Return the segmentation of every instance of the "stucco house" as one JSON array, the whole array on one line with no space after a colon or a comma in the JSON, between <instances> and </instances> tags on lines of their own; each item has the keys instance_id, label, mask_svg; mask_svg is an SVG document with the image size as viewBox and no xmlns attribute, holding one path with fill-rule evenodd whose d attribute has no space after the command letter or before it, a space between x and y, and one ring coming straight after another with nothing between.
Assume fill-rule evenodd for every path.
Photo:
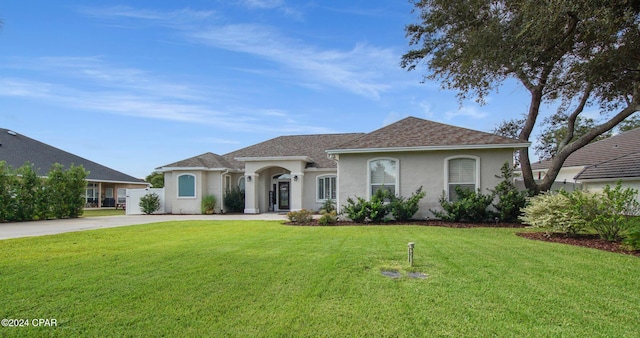
<instances>
[{"instance_id":1,"label":"stucco house","mask_svg":"<svg viewBox=\"0 0 640 338\"><path fill-rule=\"evenodd\" d=\"M640 127L590 144L576 151L567 158L557 177L556 182L568 182L580 185L586 190L596 192L602 190L607 185L614 186L618 180L622 181L623 187L631 187L635 189L640 189ZM543 179L549 166L550 161L542 161L531 164L535 179Z\"/></svg>"},{"instance_id":2,"label":"stucco house","mask_svg":"<svg viewBox=\"0 0 640 338\"><path fill-rule=\"evenodd\" d=\"M204 195L212 194L222 201L225 190L239 185L245 192L245 213L278 212L303 209L318 210L326 199L334 199L339 208L350 197L358 196L368 198L379 188L389 189L399 196L408 196L422 186L426 193L416 217L431 217L429 209L439 208L438 200L444 194L450 196L456 185L483 190L493 188L500 181L496 176L504 162L512 163L514 150L528 147L530 143L413 117L409 117L369 133L356 133L282 136L223 155L207 153L156 168L165 173L165 211L171 213L200 213L200 201ZM221 202L217 211L224 212L226 207Z\"/></svg>"},{"instance_id":3,"label":"stucco house","mask_svg":"<svg viewBox=\"0 0 640 338\"><path fill-rule=\"evenodd\" d=\"M85 197L86 201L85 207L112 207L126 204L126 189L133 189L148 188L150 184L141 179L139 179L70 153L10 130L0 128L0 161L4 161L14 169L21 167L27 162L31 163L38 176L46 176L53 164L58 163L67 168L72 164L77 166L82 165L89 173L86 179L87 185Z\"/></svg>"}]
</instances>

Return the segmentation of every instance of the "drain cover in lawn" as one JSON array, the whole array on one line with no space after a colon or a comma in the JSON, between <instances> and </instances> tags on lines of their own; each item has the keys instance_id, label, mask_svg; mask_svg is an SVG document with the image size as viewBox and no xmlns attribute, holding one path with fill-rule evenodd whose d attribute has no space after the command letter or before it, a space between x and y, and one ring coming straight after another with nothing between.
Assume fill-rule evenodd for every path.
<instances>
[{"instance_id":1,"label":"drain cover in lawn","mask_svg":"<svg viewBox=\"0 0 640 338\"><path fill-rule=\"evenodd\" d=\"M408 275L411 278L425 279L429 276L423 273L415 272L409 272Z\"/></svg>"},{"instance_id":2,"label":"drain cover in lawn","mask_svg":"<svg viewBox=\"0 0 640 338\"><path fill-rule=\"evenodd\" d=\"M381 273L383 275L392 278L400 278L401 276L401 274L399 272L395 271L386 271L382 270Z\"/></svg>"}]
</instances>

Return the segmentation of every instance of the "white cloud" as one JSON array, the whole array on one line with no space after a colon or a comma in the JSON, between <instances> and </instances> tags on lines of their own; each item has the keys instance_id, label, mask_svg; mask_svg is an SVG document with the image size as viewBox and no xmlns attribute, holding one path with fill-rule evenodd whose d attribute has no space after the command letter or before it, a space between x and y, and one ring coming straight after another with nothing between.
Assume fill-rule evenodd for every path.
<instances>
[{"instance_id":1,"label":"white cloud","mask_svg":"<svg viewBox=\"0 0 640 338\"><path fill-rule=\"evenodd\" d=\"M356 44L351 50L325 49L287 37L269 26L254 24L233 24L225 25L213 24L204 19L215 18L214 12L206 11L183 10L170 12L160 12L119 6L117 7L81 10L87 15L112 19L136 19L155 23L181 31L190 42L221 49L244 53L272 62L285 72L280 71L280 77L285 76L287 80L295 82L299 85L313 88L334 87L377 100L381 93L390 89L388 74L391 70L398 71L398 57L390 49L373 47L365 43ZM244 4L258 8L284 8L284 1L248 0Z\"/></svg>"},{"instance_id":2,"label":"white cloud","mask_svg":"<svg viewBox=\"0 0 640 338\"><path fill-rule=\"evenodd\" d=\"M316 85L337 87L370 98L377 99L381 93L389 89L389 85L384 83L384 67L393 63L395 57L390 50L373 47L366 44L357 44L353 49L345 51L337 50L323 50L316 47L306 45L298 41L281 36L278 32L265 26L252 24L239 24L216 27L204 30L190 32L189 35L193 41L205 44L210 46L249 54L275 62L279 66L292 72L292 78L301 79L296 81L304 83L311 82Z\"/></svg>"},{"instance_id":3,"label":"white cloud","mask_svg":"<svg viewBox=\"0 0 640 338\"><path fill-rule=\"evenodd\" d=\"M445 114L448 120L456 118L464 117L474 119L481 119L487 117L487 113L479 110L477 106L464 106L455 111L450 111Z\"/></svg>"}]
</instances>

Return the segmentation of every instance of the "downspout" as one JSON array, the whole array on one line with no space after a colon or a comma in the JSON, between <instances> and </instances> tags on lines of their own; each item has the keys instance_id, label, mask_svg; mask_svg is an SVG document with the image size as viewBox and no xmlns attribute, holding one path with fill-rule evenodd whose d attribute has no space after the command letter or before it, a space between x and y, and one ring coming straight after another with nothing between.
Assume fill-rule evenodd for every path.
<instances>
[{"instance_id":1,"label":"downspout","mask_svg":"<svg viewBox=\"0 0 640 338\"><path fill-rule=\"evenodd\" d=\"M221 173L220 198L220 209L221 213L224 213L224 199L223 201L224 195L224 178L226 174L227 176L230 170L228 169Z\"/></svg>"}]
</instances>

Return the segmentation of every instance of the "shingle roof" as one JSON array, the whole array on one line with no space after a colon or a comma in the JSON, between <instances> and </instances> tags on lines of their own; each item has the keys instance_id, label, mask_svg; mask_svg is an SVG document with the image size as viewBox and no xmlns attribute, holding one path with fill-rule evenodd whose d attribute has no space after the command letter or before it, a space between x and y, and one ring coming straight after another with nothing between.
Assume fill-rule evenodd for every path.
<instances>
[{"instance_id":1,"label":"shingle roof","mask_svg":"<svg viewBox=\"0 0 640 338\"><path fill-rule=\"evenodd\" d=\"M574 178L578 180L591 179L622 178L640 177L640 151L626 155L586 167Z\"/></svg>"},{"instance_id":2,"label":"shingle roof","mask_svg":"<svg viewBox=\"0 0 640 338\"><path fill-rule=\"evenodd\" d=\"M632 154L640 150L640 127L632 130L589 144L571 154L565 161L563 167L584 166L593 165ZM549 167L550 161L542 161L532 164L532 169L545 169Z\"/></svg>"},{"instance_id":3,"label":"shingle roof","mask_svg":"<svg viewBox=\"0 0 640 338\"><path fill-rule=\"evenodd\" d=\"M199 155L183 160L173 163L162 166L170 168L177 167L202 168L234 168L225 158L220 155L209 152L203 154Z\"/></svg>"},{"instance_id":4,"label":"shingle roof","mask_svg":"<svg viewBox=\"0 0 640 338\"><path fill-rule=\"evenodd\" d=\"M335 168L337 163L327 157L326 150L336 147L341 144L348 143L365 134L361 133L346 133L344 134L328 134L306 135L284 136L279 137L260 143L226 154L223 156L236 168L243 168L245 164L235 159L245 157L268 157L291 156L305 156L310 158L314 162L310 165L321 168Z\"/></svg>"},{"instance_id":5,"label":"shingle roof","mask_svg":"<svg viewBox=\"0 0 640 338\"><path fill-rule=\"evenodd\" d=\"M334 148L331 150L350 149L403 148L434 147L477 146L484 146L495 145L521 147L525 142L515 139L508 138L489 133L458 127L413 117L408 117L404 119L372 132L364 135L357 139Z\"/></svg>"},{"instance_id":6,"label":"shingle roof","mask_svg":"<svg viewBox=\"0 0 640 338\"><path fill-rule=\"evenodd\" d=\"M9 130L0 128L0 161L4 161L13 168L16 169L22 166L27 162L32 163L34 169L38 175L43 176L47 174L54 163L60 163L67 169L71 164L76 165L81 165L89 172L87 180L139 183L146 183L141 179L136 178L115 170L78 156Z\"/></svg>"}]
</instances>

